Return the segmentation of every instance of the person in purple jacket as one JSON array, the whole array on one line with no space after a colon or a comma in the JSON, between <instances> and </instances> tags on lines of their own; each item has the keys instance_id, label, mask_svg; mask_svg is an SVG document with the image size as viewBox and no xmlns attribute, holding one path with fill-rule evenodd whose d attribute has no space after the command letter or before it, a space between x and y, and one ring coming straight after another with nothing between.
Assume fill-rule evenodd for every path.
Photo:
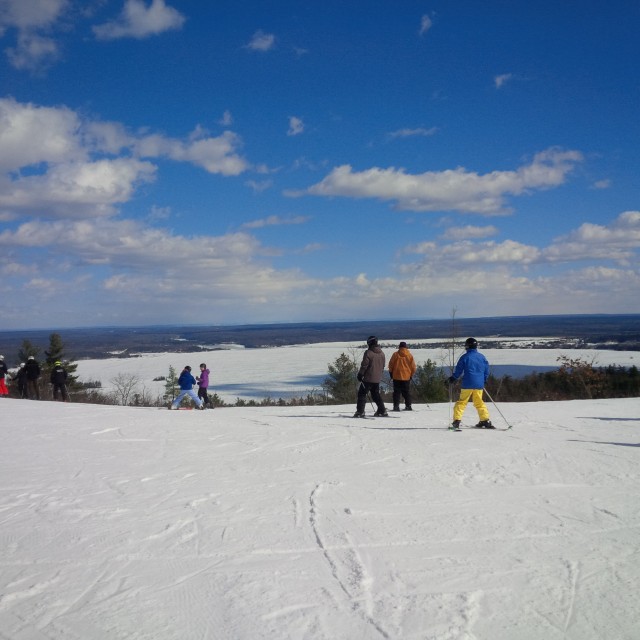
<instances>
[{"instance_id":1,"label":"person in purple jacket","mask_svg":"<svg viewBox=\"0 0 640 640\"><path fill-rule=\"evenodd\" d=\"M489 412L483 400L484 387L489 375L489 364L485 356L478 351L478 341L474 338L468 338L465 342L465 353L460 357L452 376L448 378L449 385L453 384L462 376L462 382L459 399L455 404L451 429L459 430L462 417L468 402L471 398L479 416L479 422L475 427L490 429L494 428L489 418Z\"/></svg>"},{"instance_id":2,"label":"person in purple jacket","mask_svg":"<svg viewBox=\"0 0 640 640\"><path fill-rule=\"evenodd\" d=\"M210 371L205 363L200 363L200 375L196 377L198 384L198 396L202 401L204 406L211 407L208 395L209 377Z\"/></svg>"}]
</instances>

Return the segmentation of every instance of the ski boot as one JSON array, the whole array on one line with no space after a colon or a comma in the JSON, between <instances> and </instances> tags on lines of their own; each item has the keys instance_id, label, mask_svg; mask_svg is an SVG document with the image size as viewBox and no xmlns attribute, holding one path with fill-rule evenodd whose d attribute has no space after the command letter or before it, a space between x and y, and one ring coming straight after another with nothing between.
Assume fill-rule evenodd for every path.
<instances>
[{"instance_id":1,"label":"ski boot","mask_svg":"<svg viewBox=\"0 0 640 640\"><path fill-rule=\"evenodd\" d=\"M478 423L475 428L495 429L490 420L483 420Z\"/></svg>"},{"instance_id":2,"label":"ski boot","mask_svg":"<svg viewBox=\"0 0 640 640\"><path fill-rule=\"evenodd\" d=\"M382 410L378 409L374 414L375 417L389 417L388 413L386 409Z\"/></svg>"},{"instance_id":3,"label":"ski boot","mask_svg":"<svg viewBox=\"0 0 640 640\"><path fill-rule=\"evenodd\" d=\"M366 417L364 412L359 412L357 410L353 416L353 418L364 418Z\"/></svg>"},{"instance_id":4,"label":"ski boot","mask_svg":"<svg viewBox=\"0 0 640 640\"><path fill-rule=\"evenodd\" d=\"M460 420L454 420L450 426L449 425L449 430L456 431L461 431L461 430L460 426L461 422Z\"/></svg>"}]
</instances>

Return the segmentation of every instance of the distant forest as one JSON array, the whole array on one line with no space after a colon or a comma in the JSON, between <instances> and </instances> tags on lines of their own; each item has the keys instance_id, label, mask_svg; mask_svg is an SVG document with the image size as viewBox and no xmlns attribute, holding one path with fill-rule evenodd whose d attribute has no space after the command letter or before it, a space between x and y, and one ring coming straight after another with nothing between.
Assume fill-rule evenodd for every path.
<instances>
[{"instance_id":1,"label":"distant forest","mask_svg":"<svg viewBox=\"0 0 640 640\"><path fill-rule=\"evenodd\" d=\"M124 357L142 353L161 352L196 352L200 350L212 350L229 343L255 348L324 342L340 342L365 341L369 335L377 335L381 341L430 339L461 340L469 336L491 337L497 341L501 338L535 337L558 337L577 340L576 346L605 349L640 350L640 315L602 315L534 316L481 318L461 318L391 321L272 324L228 326L172 326L47 329L31 331L0 331L0 352L12 361L24 339L36 345L47 346L51 332L59 333L63 338L67 354L74 359Z\"/></svg>"}]
</instances>

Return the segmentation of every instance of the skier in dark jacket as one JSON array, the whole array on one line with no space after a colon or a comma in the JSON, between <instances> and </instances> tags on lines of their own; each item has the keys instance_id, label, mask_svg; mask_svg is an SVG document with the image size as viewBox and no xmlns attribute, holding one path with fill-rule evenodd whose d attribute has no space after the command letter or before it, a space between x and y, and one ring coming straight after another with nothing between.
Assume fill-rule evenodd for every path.
<instances>
[{"instance_id":1,"label":"skier in dark jacket","mask_svg":"<svg viewBox=\"0 0 640 640\"><path fill-rule=\"evenodd\" d=\"M377 410L374 415L378 417L388 417L387 411L380 395L379 386L385 366L385 356L378 344L378 339L374 336L370 336L367 340L368 350L364 353L361 365L357 375L357 379L360 383L358 390L356 412L353 417L360 418L365 417L366 396L370 393L373 400L377 406Z\"/></svg>"},{"instance_id":2,"label":"skier in dark jacket","mask_svg":"<svg viewBox=\"0 0 640 640\"><path fill-rule=\"evenodd\" d=\"M27 380L26 375L25 362L21 363L17 373L16 372L15 378L18 384L18 394L19 398L24 399L28 398L27 391Z\"/></svg>"},{"instance_id":3,"label":"skier in dark jacket","mask_svg":"<svg viewBox=\"0 0 640 640\"><path fill-rule=\"evenodd\" d=\"M465 343L465 353L459 359L453 374L448 380L450 384L455 383L462 375L462 385L459 398L454 407L453 420L451 428L459 429L462 417L468 402L471 398L478 413L480 422L475 427L490 429L494 428L489 418L489 412L483 400L484 387L489 374L489 364L484 355L477 351L478 343L475 338L468 338Z\"/></svg>"},{"instance_id":4,"label":"skier in dark jacket","mask_svg":"<svg viewBox=\"0 0 640 640\"><path fill-rule=\"evenodd\" d=\"M50 375L50 381L53 386L53 399L58 400L58 394L60 393L62 402L65 402L69 400L66 386L67 372L60 361L56 361Z\"/></svg>"},{"instance_id":5,"label":"skier in dark jacket","mask_svg":"<svg viewBox=\"0 0 640 640\"><path fill-rule=\"evenodd\" d=\"M41 372L40 367L34 356L29 356L25 366L25 370L27 385L27 397L32 397L30 398L40 400L40 395L38 382Z\"/></svg>"}]
</instances>

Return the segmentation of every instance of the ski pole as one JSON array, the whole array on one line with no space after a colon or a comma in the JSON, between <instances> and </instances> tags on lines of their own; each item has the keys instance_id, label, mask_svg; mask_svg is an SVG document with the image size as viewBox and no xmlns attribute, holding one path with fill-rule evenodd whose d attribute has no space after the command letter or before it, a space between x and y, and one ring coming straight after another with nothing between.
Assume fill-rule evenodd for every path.
<instances>
[{"instance_id":1,"label":"ski pole","mask_svg":"<svg viewBox=\"0 0 640 640\"><path fill-rule=\"evenodd\" d=\"M367 391L367 396L373 410L376 411L376 408L373 402L373 401L370 390Z\"/></svg>"},{"instance_id":2,"label":"ski pole","mask_svg":"<svg viewBox=\"0 0 640 640\"><path fill-rule=\"evenodd\" d=\"M508 429L512 429L513 428L511 424L509 423L496 403L485 387L484 391L487 395L494 406L504 421L507 425Z\"/></svg>"}]
</instances>

